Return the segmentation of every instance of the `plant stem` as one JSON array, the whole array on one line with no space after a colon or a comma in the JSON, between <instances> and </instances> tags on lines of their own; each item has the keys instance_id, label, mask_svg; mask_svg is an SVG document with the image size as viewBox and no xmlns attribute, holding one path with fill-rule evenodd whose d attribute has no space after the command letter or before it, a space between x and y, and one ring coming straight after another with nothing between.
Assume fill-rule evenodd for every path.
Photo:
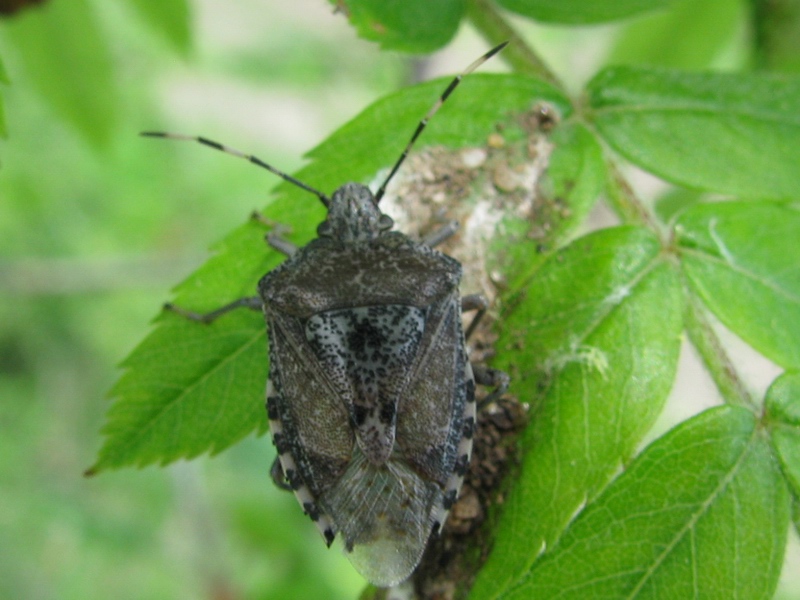
<instances>
[{"instance_id":1,"label":"plant stem","mask_svg":"<svg viewBox=\"0 0 800 600\"><path fill-rule=\"evenodd\" d=\"M756 409L756 403L744 384L724 348L719 338L713 329L698 298L688 287L688 283L684 281L684 295L686 302L684 313L684 324L691 341L699 353L709 373L726 403Z\"/></svg>"},{"instance_id":2,"label":"plant stem","mask_svg":"<svg viewBox=\"0 0 800 600\"><path fill-rule=\"evenodd\" d=\"M485 39L494 45L506 41L511 42L502 54L503 59L515 72L530 75L548 82L563 90L563 86L555 75L504 18L490 0L468 0L467 5L467 15L471 23Z\"/></svg>"},{"instance_id":3,"label":"plant stem","mask_svg":"<svg viewBox=\"0 0 800 600\"><path fill-rule=\"evenodd\" d=\"M661 233L659 228L653 219L650 213L636 195L631 186L625 178L614 161L609 159L607 163L609 179L606 186L606 195L612 208L622 221L626 224L644 225L657 235Z\"/></svg>"}]
</instances>

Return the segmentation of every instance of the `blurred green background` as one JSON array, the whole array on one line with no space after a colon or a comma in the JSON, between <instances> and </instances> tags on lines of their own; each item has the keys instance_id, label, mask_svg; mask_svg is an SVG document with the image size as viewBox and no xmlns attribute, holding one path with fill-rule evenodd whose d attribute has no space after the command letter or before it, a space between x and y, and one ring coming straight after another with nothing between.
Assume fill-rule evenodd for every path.
<instances>
[{"instance_id":1,"label":"blurred green background","mask_svg":"<svg viewBox=\"0 0 800 600\"><path fill-rule=\"evenodd\" d=\"M147 140L136 135L142 130L163 129L208 135L255 153L289 171L299 167L303 153L372 100L400 85L407 69L403 59L382 55L354 37L345 20L323 2L203 1L189 4L191 42L181 43L180 34L151 25L130 3L55 0L0 22L0 53L11 84L1 87L9 135L0 148L0 599L270 598L354 598L364 583L338 552L327 550L291 495L275 490L267 473L275 452L268 438L250 438L223 455L170 466L105 473L90 480L82 476L100 447L108 390L119 374L116 366L144 336L170 289L208 256L208 246L267 202L275 177L244 162L193 145ZM107 55L90 57L92 64L71 64L84 56L67 51L96 34ZM46 42L35 38L54 21L61 33ZM53 99L72 84L81 97L59 101ZM85 15L93 16L95 29L88 31ZM49 90L34 75L49 78Z\"/></svg>"},{"instance_id":2,"label":"blurred green background","mask_svg":"<svg viewBox=\"0 0 800 600\"><path fill-rule=\"evenodd\" d=\"M48 599L235 598L355 598L364 583L341 555L327 550L290 495L274 489L267 473L275 452L267 438L248 439L219 456L158 468L112 472L87 480L81 474L94 460L108 403L105 394L119 374L116 366L144 336L172 287L205 259L208 246L265 204L276 178L248 164L196 146L139 138L139 130L164 130L204 135L250 152L290 173L302 164L302 154L375 99L413 80L461 70L487 47L467 26L446 49L423 62L379 51L377 46L357 39L344 17L322 0L192 0L184 17L181 2L54 0L0 21L0 55L10 83L1 87L8 136L0 151L0 598ZM678 2L673 12L617 25L587 28L542 28L516 22L574 89L608 56L622 62L637 56L655 64L688 67L736 67L749 60L743 1L706 1L707 14L700 18L693 2ZM700 50L680 53L669 32L679 30L704 42ZM504 68L499 60L486 70Z\"/></svg>"}]
</instances>

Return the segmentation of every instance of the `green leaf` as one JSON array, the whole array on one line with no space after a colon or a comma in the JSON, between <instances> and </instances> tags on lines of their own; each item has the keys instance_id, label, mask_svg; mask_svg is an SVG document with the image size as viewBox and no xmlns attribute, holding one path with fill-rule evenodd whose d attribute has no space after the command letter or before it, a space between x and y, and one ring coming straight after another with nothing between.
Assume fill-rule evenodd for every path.
<instances>
[{"instance_id":1,"label":"green leaf","mask_svg":"<svg viewBox=\"0 0 800 600\"><path fill-rule=\"evenodd\" d=\"M797 495L794 495L792 502L792 524L797 534L800 535L800 502Z\"/></svg>"},{"instance_id":2,"label":"green leaf","mask_svg":"<svg viewBox=\"0 0 800 600\"><path fill-rule=\"evenodd\" d=\"M473 598L494 598L530 568L541 549L553 545L579 509L604 489L623 463L629 459L657 417L673 383L679 353L681 324L681 299L675 270L663 260L659 243L647 230L630 227L604 229L579 239L548 259L527 286L523 296L510 299L511 309L503 317L496 364L512 374L512 392L535 406L523 443L525 451L521 473L505 503L496 534L495 546L473 589Z\"/></svg>"},{"instance_id":3,"label":"green leaf","mask_svg":"<svg viewBox=\"0 0 800 600\"><path fill-rule=\"evenodd\" d=\"M692 287L714 314L730 329L771 360L787 368L800 366L800 246L796 243L800 236L800 212L790 207L771 203L741 202L696 205L681 215L676 224L676 238L683 268Z\"/></svg>"},{"instance_id":4,"label":"green leaf","mask_svg":"<svg viewBox=\"0 0 800 600\"><path fill-rule=\"evenodd\" d=\"M770 599L775 590L783 562L789 518L789 497L766 440L757 433L754 415L741 408L720 406L685 422L651 445L600 497L589 503L564 533L503 598L510 600L535 598L592 599L645 598L727 598Z\"/></svg>"},{"instance_id":5,"label":"green leaf","mask_svg":"<svg viewBox=\"0 0 800 600\"><path fill-rule=\"evenodd\" d=\"M191 46L190 11L186 0L160 0L156 2L149 0L128 0L141 16L145 22L162 35L183 55L187 55Z\"/></svg>"},{"instance_id":6,"label":"green leaf","mask_svg":"<svg viewBox=\"0 0 800 600\"><path fill-rule=\"evenodd\" d=\"M0 137L6 138L8 133L6 125L4 104L3 99L1 94L0 96Z\"/></svg>"},{"instance_id":7,"label":"green leaf","mask_svg":"<svg viewBox=\"0 0 800 600\"><path fill-rule=\"evenodd\" d=\"M703 194L694 190L690 190L683 188L673 188L657 199L654 205L654 210L659 219L663 223L668 223L688 208L700 202L703 197Z\"/></svg>"},{"instance_id":8,"label":"green leaf","mask_svg":"<svg viewBox=\"0 0 800 600\"><path fill-rule=\"evenodd\" d=\"M210 325L200 325L168 312L156 320L156 328L121 365L126 371L109 394L117 399L110 409L103 432L107 438L90 473L128 465L142 466L158 462L163 464L182 458L191 458L205 452L217 453L254 431L262 434L267 428L264 392L268 364L264 321L262 315L249 311L234 311ZM269 253L263 242L264 228L249 222L216 247L217 254L178 288L176 303L202 312L217 308L229 300L254 294L255 282L280 260L274 253Z\"/></svg>"},{"instance_id":9,"label":"green leaf","mask_svg":"<svg viewBox=\"0 0 800 600\"><path fill-rule=\"evenodd\" d=\"M5 33L18 51L26 72L19 74L17 83L24 84L28 81L37 88L43 98L58 113L69 122L90 142L96 146L105 146L109 141L115 118L116 91L110 54L107 46L101 35L92 10L86 0L73 0L69 2L50 2L36 10L25 11L6 24Z\"/></svg>"},{"instance_id":10,"label":"green leaf","mask_svg":"<svg viewBox=\"0 0 800 600\"><path fill-rule=\"evenodd\" d=\"M92 472L128 465L143 465L196 456L207 451L218 452L250 433L265 431L264 390L268 367L263 316L247 311L236 311L206 327L167 313L156 321L156 328L123 364L126 371L111 393L115 399L104 432L107 438ZM296 174L299 179L328 194L347 181L370 181L380 169L389 168L401 153L418 122L448 83L447 78L412 87L376 102L310 153L314 161ZM498 123L508 121L510 131L514 114L529 110L532 97L546 100L568 113L568 101L549 85L521 75L470 75L427 127L418 145L439 144L456 147L472 144L482 145ZM200 312L214 309L238 298L255 295L257 280L282 260L275 252L269 251L263 241L264 227L251 222L230 234L217 248L217 254L177 289L176 304ZM285 182L279 186L276 200L264 211L269 218L292 227L291 239L301 245L312 238L316 225L324 218L324 208L312 195Z\"/></svg>"},{"instance_id":11,"label":"green leaf","mask_svg":"<svg viewBox=\"0 0 800 600\"><path fill-rule=\"evenodd\" d=\"M347 0L343 3L333 1L337 6L344 3L349 14L349 20L362 38L379 42L382 48L416 53L427 53L442 47L452 39L465 12L465 0Z\"/></svg>"},{"instance_id":12,"label":"green leaf","mask_svg":"<svg viewBox=\"0 0 800 600\"><path fill-rule=\"evenodd\" d=\"M607 22L665 7L671 4L673 0L618 0L611 2L576 0L498 0L498 4L509 10L536 20L545 22L569 24L583 24Z\"/></svg>"},{"instance_id":13,"label":"green leaf","mask_svg":"<svg viewBox=\"0 0 800 600\"><path fill-rule=\"evenodd\" d=\"M794 167L800 160L800 78L768 74L691 73L630 67L610 67L600 72L588 85L590 117L604 139L631 162L667 180L687 187L741 195L782 199L800 197L800 170Z\"/></svg>"},{"instance_id":14,"label":"green leaf","mask_svg":"<svg viewBox=\"0 0 800 600\"><path fill-rule=\"evenodd\" d=\"M9 84L10 82L7 71L6 70L1 56L0 59L0 83L2 83Z\"/></svg>"},{"instance_id":15,"label":"green leaf","mask_svg":"<svg viewBox=\"0 0 800 600\"><path fill-rule=\"evenodd\" d=\"M753 52L757 68L772 71L800 73L800 5L794 0L780 0L776 1L760 0L752 3L751 24L753 44Z\"/></svg>"},{"instance_id":16,"label":"green leaf","mask_svg":"<svg viewBox=\"0 0 800 600\"><path fill-rule=\"evenodd\" d=\"M740 30L744 9L741 3L724 0L681 0L674 3L670 10L656 13L637 20L626 26L615 39L607 62L611 64L634 64L659 66L673 68L696 69L709 66L719 53Z\"/></svg>"},{"instance_id":17,"label":"green leaf","mask_svg":"<svg viewBox=\"0 0 800 600\"><path fill-rule=\"evenodd\" d=\"M787 372L775 380L767 392L766 397L766 419L769 429L772 443L781 462L783 472L795 498L800 499L800 372Z\"/></svg>"},{"instance_id":18,"label":"green leaf","mask_svg":"<svg viewBox=\"0 0 800 600\"><path fill-rule=\"evenodd\" d=\"M539 184L534 231L527 219L524 223L515 223L509 217L503 238L496 241L493 255L499 257L494 265L490 265L489 272L497 269L508 274L507 287L512 293L535 272L550 250L556 249L568 241L578 227L582 225L605 186L606 166L602 151L595 137L582 125L573 122L563 124L554 131L550 141L554 147L545 173ZM531 239L537 243L537 253L531 253Z\"/></svg>"},{"instance_id":19,"label":"green leaf","mask_svg":"<svg viewBox=\"0 0 800 600\"><path fill-rule=\"evenodd\" d=\"M6 138L8 133L6 124L4 104L2 96L0 94L0 137ZM4 83L6 84L10 83L9 78L1 57L0 58L0 83Z\"/></svg>"}]
</instances>

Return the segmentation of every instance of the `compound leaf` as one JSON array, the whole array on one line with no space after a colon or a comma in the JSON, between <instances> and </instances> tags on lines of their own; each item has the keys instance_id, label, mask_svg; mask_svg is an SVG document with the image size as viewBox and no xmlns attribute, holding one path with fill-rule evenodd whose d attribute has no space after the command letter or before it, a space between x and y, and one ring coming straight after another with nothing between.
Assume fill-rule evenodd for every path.
<instances>
[{"instance_id":1,"label":"compound leaf","mask_svg":"<svg viewBox=\"0 0 800 600\"><path fill-rule=\"evenodd\" d=\"M522 443L525 451L520 475L506 500L496 533L495 546L473 589L474 598L494 598L530 569L540 552L555 543L577 511L600 492L632 454L657 417L673 383L679 351L681 324L681 298L675 270L662 260L660 243L645 229L622 227L602 230L579 239L547 259L519 297L510 299L508 314L502 316L502 333L498 345L499 365L511 371L512 391L535 406Z\"/></svg>"},{"instance_id":2,"label":"compound leaf","mask_svg":"<svg viewBox=\"0 0 800 600\"><path fill-rule=\"evenodd\" d=\"M684 270L694 290L725 325L771 360L787 368L800 366L800 246L796 243L800 236L800 212L789 206L766 202L726 202L696 205L684 212L677 221L676 236Z\"/></svg>"},{"instance_id":3,"label":"compound leaf","mask_svg":"<svg viewBox=\"0 0 800 600\"><path fill-rule=\"evenodd\" d=\"M770 74L689 73L680 71L631 67L609 67L600 72L588 85L590 111L589 116L604 139L631 162L667 180L687 187L753 197L784 199L800 197L800 171L794 167L800 160L800 78Z\"/></svg>"},{"instance_id":4,"label":"compound leaf","mask_svg":"<svg viewBox=\"0 0 800 600\"><path fill-rule=\"evenodd\" d=\"M542 554L530 570L502 597L512 600L527 598L594 599L640 598L741 598L767 599L773 596L782 565L789 519L790 499L766 439L757 430L754 415L742 408L720 406L683 423L647 448L623 474L577 516L561 537Z\"/></svg>"}]
</instances>

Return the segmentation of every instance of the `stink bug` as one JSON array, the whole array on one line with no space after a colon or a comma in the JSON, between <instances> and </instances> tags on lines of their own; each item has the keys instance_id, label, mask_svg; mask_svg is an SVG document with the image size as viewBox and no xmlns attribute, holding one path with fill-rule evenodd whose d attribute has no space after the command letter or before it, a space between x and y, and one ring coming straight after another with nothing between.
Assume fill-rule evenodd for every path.
<instances>
[{"instance_id":1,"label":"stink bug","mask_svg":"<svg viewBox=\"0 0 800 600\"><path fill-rule=\"evenodd\" d=\"M293 490L301 506L316 524L328 545L341 535L346 555L361 574L378 587L394 586L408 578L418 564L431 534L439 531L456 499L469 463L476 417L475 382L495 387L485 402L499 397L509 384L506 374L469 364L461 320L461 310L478 310L467 332L467 337L487 307L478 296L459 297L461 263L432 248L455 232L454 224L419 242L393 230L393 221L377 207L386 188L428 122L461 79L505 46L501 44L474 62L451 82L420 123L377 193L358 183L345 183L329 197L260 160L207 139L160 133L142 135L193 140L251 161L317 196L329 211L314 240L300 249L271 231L266 240L289 258L259 281L257 297L243 298L205 315L167 304L168 309L205 324L241 306L263 311L268 329L270 369L267 385L267 407L270 429L279 456L271 471L278 485Z\"/></svg>"}]
</instances>

